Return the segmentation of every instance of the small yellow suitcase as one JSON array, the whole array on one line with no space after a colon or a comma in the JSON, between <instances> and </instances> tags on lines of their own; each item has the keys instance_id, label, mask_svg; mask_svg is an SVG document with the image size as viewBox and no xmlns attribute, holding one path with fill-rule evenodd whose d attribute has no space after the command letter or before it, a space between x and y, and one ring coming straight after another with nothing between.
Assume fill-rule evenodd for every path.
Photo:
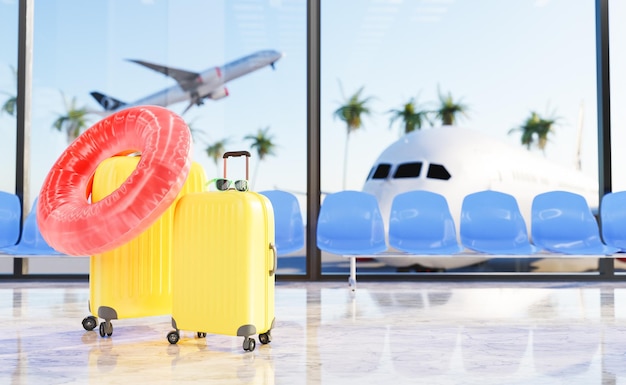
<instances>
[{"instance_id":1,"label":"small yellow suitcase","mask_svg":"<svg viewBox=\"0 0 626 385\"><path fill-rule=\"evenodd\" d=\"M83 327L87 330L93 330L97 325L97 316L105 320L100 324L99 331L102 337L112 335L113 327L110 321L114 319L133 318L171 314L172 298L171 276L172 254L172 226L175 202L185 193L203 191L206 183L206 175L201 165L193 162L188 176L177 198L161 217L145 231L133 240L113 250L90 257L90 293L89 310L92 315L83 319ZM116 156L106 160L99 165L94 176L92 191L92 200L96 202L102 199L120 186L137 166L140 156Z\"/></svg>"},{"instance_id":2,"label":"small yellow suitcase","mask_svg":"<svg viewBox=\"0 0 626 385\"><path fill-rule=\"evenodd\" d=\"M176 329L167 335L168 342L175 344L180 340L180 330L196 331L199 337L204 337L207 333L244 337L243 350L251 351L255 350L256 340L251 336L258 333L260 342L266 344L270 342L274 319L275 272L277 261L275 242L273 209L268 198L255 192L230 189L226 191L211 191L185 194L176 205L174 217L173 255L175 262L172 273L173 300L172 311L172 326ZM251 155L246 151L224 153L224 163L229 156Z\"/></svg>"}]
</instances>

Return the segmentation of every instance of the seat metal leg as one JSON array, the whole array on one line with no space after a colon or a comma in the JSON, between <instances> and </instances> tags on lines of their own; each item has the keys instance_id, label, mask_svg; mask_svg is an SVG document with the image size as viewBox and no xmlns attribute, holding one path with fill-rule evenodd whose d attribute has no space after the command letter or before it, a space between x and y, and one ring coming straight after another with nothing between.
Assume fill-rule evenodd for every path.
<instances>
[{"instance_id":1,"label":"seat metal leg","mask_svg":"<svg viewBox=\"0 0 626 385\"><path fill-rule=\"evenodd\" d=\"M350 269L349 286L352 291L356 291L356 282L357 284L356 277L356 256L351 256L350 259Z\"/></svg>"}]
</instances>

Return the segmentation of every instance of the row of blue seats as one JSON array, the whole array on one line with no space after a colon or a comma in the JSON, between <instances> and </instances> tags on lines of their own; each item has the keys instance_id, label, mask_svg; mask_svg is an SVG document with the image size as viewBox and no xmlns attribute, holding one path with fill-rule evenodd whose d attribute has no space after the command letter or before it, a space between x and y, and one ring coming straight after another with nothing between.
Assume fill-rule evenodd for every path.
<instances>
[{"instance_id":1,"label":"row of blue seats","mask_svg":"<svg viewBox=\"0 0 626 385\"><path fill-rule=\"evenodd\" d=\"M64 255L49 246L41 234L36 219L36 200L22 227L22 205L17 195L0 190L0 255L5 254L13 256L45 256ZM281 190L270 190L261 192L271 201L274 208L275 220L276 244L279 255L288 254L304 248L304 227L299 204L296 197L292 194Z\"/></svg>"},{"instance_id":2,"label":"row of blue seats","mask_svg":"<svg viewBox=\"0 0 626 385\"><path fill-rule=\"evenodd\" d=\"M305 244L304 224L299 203L295 195L286 191L280 190L268 190L258 192L267 197L270 201L272 205L274 213L275 231L275 244L279 256L289 254L302 249Z\"/></svg>"},{"instance_id":3,"label":"row of blue seats","mask_svg":"<svg viewBox=\"0 0 626 385\"><path fill-rule=\"evenodd\" d=\"M12 256L62 255L60 253L49 246L40 233L36 217L36 199L30 212L27 216L22 227L22 205L18 196L9 192L0 191L0 254L6 254Z\"/></svg>"},{"instance_id":4,"label":"row of blue seats","mask_svg":"<svg viewBox=\"0 0 626 385\"><path fill-rule=\"evenodd\" d=\"M455 223L444 196L433 192L417 190L400 194L394 198L389 219L388 242L391 247L410 254L425 255L451 255L461 253L465 248L482 253L493 254L528 255L543 251L566 254L599 255L611 255L626 250L626 192L609 193L603 197L600 212L602 237L596 220L583 197L570 192L553 191L535 196L532 209L531 238L527 233L527 228L514 196L490 190L469 194L463 201L460 226L460 244L457 238ZM327 196L320 210L317 231L317 245L321 250L342 255L363 255L380 253L388 249L383 220L375 196L359 191L342 191ZM15 255L57 255L61 254L50 247L42 237L37 225L35 205L21 227L21 203L16 195L0 191L0 253ZM304 248L304 227L298 201L293 194L279 190L261 191L274 206L276 243L281 256Z\"/></svg>"},{"instance_id":5,"label":"row of blue seats","mask_svg":"<svg viewBox=\"0 0 626 385\"><path fill-rule=\"evenodd\" d=\"M418 190L397 195L393 200L389 219L388 242L385 236L385 228L377 200L373 195L357 191L342 191L327 196L320 209L317 232L317 245L321 250L340 255L372 255L382 253L390 246L404 253L419 255L456 255L466 251L497 255L532 255L540 252L567 255L587 255L610 256L626 250L626 191L606 194L602 199L600 213L601 231L598 223L586 201L581 195L565 191L551 191L534 196L532 205L531 232L530 236L514 195L490 190L481 191L467 195L462 204L458 239L455 225L445 197L433 192Z\"/></svg>"}]
</instances>

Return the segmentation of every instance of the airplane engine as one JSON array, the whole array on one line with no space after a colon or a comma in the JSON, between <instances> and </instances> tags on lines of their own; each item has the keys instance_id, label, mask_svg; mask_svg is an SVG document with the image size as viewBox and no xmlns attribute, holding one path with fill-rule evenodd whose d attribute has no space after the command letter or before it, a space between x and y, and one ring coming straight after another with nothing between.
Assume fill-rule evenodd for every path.
<instances>
[{"instance_id":1,"label":"airplane engine","mask_svg":"<svg viewBox=\"0 0 626 385\"><path fill-rule=\"evenodd\" d=\"M206 96L209 98L213 100L216 100L221 99L229 95L228 91L226 87L222 87L222 88L217 89Z\"/></svg>"}]
</instances>

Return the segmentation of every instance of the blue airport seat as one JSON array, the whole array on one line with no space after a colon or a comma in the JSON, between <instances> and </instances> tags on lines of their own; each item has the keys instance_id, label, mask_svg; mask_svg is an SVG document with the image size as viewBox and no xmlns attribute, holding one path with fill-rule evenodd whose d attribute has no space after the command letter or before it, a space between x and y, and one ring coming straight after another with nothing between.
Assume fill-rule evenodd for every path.
<instances>
[{"instance_id":1,"label":"blue airport seat","mask_svg":"<svg viewBox=\"0 0 626 385\"><path fill-rule=\"evenodd\" d=\"M303 248L305 244L304 227L300 206L296 196L291 193L280 190L268 190L259 192L268 198L272 204L274 212L275 226L275 242L277 249L278 255L285 255L299 250Z\"/></svg>"},{"instance_id":2,"label":"blue airport seat","mask_svg":"<svg viewBox=\"0 0 626 385\"><path fill-rule=\"evenodd\" d=\"M317 247L324 251L340 255L369 255L378 253L386 250L385 231L382 216L375 196L364 192L348 190L327 195L324 200L319 213L317 227Z\"/></svg>"},{"instance_id":3,"label":"blue airport seat","mask_svg":"<svg viewBox=\"0 0 626 385\"><path fill-rule=\"evenodd\" d=\"M21 203L19 197L14 194L2 191L0 191L0 247L3 247L15 245L19 239L21 227Z\"/></svg>"},{"instance_id":4,"label":"blue airport seat","mask_svg":"<svg viewBox=\"0 0 626 385\"><path fill-rule=\"evenodd\" d=\"M514 196L496 191L486 190L470 194L464 197L461 210L460 232L461 244L469 249L482 253L510 255L525 255L537 253L538 249L530 243L526 224Z\"/></svg>"},{"instance_id":5,"label":"blue airport seat","mask_svg":"<svg viewBox=\"0 0 626 385\"><path fill-rule=\"evenodd\" d=\"M20 240L16 245L0 248L0 252L2 253L14 255L64 255L51 247L50 247L41 235L37 222L36 214L37 200L36 199L29 214L24 222L22 233Z\"/></svg>"},{"instance_id":6,"label":"blue airport seat","mask_svg":"<svg viewBox=\"0 0 626 385\"><path fill-rule=\"evenodd\" d=\"M602 238L606 245L618 248L621 252L626 251L626 191L607 193L602 198L600 207L600 211Z\"/></svg>"},{"instance_id":7,"label":"blue airport seat","mask_svg":"<svg viewBox=\"0 0 626 385\"><path fill-rule=\"evenodd\" d=\"M413 254L436 255L442 255L456 254L464 250L458 243L455 224L446 199L443 195L433 192L422 190L415 190L396 195L392 202L389 225L388 241L390 246L402 251Z\"/></svg>"},{"instance_id":8,"label":"blue airport seat","mask_svg":"<svg viewBox=\"0 0 626 385\"><path fill-rule=\"evenodd\" d=\"M599 226L584 197L575 193L563 191L551 191L537 195L533 200L532 209L531 235L533 243L537 246L551 252L567 254L594 255L611 255L617 252L619 248L605 245L600 238Z\"/></svg>"}]
</instances>

